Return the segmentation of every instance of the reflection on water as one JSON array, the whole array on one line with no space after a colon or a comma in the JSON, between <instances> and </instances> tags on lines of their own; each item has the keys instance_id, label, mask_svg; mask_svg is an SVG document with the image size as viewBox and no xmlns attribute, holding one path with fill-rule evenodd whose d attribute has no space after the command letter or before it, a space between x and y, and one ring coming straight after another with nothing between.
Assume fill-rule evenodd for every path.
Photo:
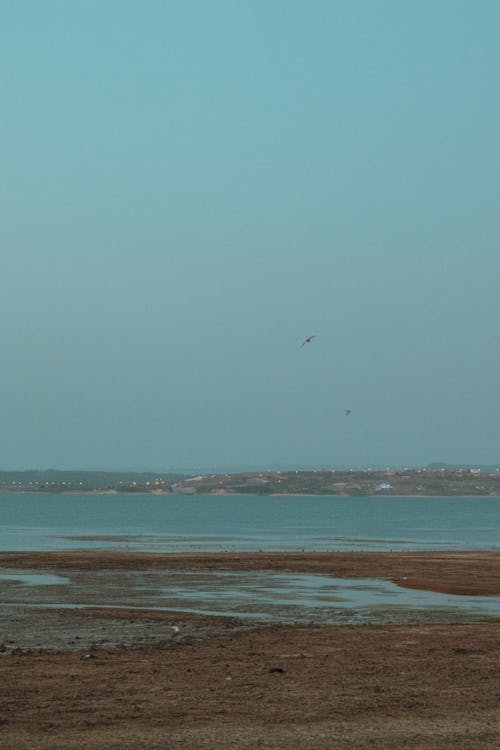
<instances>
[{"instance_id":1,"label":"reflection on water","mask_svg":"<svg viewBox=\"0 0 500 750\"><path fill-rule=\"evenodd\" d=\"M420 609L480 616L500 616L500 597L474 597L443 594L402 588L389 581L373 579L342 579L319 575L278 573L265 571L251 572L203 571L70 572L71 579L30 572L4 571L0 577L10 584L1 598L7 604L28 604L32 606L74 606L135 607L282 621L327 623L346 622L375 622L387 619L388 613L397 614L400 619Z\"/></svg>"}]
</instances>

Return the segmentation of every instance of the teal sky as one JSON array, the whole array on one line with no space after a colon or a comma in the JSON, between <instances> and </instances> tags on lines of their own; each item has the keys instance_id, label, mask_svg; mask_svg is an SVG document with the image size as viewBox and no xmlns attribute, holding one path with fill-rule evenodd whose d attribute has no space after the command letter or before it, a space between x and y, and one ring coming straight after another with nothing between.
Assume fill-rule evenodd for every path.
<instances>
[{"instance_id":1,"label":"teal sky","mask_svg":"<svg viewBox=\"0 0 500 750\"><path fill-rule=\"evenodd\" d=\"M220 0L130 1L3 0L0 4L0 213L1 273L0 468L167 468L205 466L421 464L431 461L491 463L500 461L499 361L500 259L498 236L498 44L500 4L486 0L367 1ZM300 350L301 341L312 333L318 337Z\"/></svg>"}]
</instances>

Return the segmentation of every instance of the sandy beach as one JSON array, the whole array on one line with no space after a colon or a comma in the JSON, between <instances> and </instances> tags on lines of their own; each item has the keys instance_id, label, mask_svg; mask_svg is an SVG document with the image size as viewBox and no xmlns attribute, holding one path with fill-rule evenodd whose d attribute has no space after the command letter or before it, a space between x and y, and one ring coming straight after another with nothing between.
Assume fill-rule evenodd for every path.
<instances>
[{"instance_id":1,"label":"sandy beach","mask_svg":"<svg viewBox=\"0 0 500 750\"><path fill-rule=\"evenodd\" d=\"M497 700L498 621L493 618L443 618L441 622L421 614L404 624L323 626L255 623L235 617L215 617L182 613L96 607L84 609L30 608L28 600L22 607L4 605L0 621L0 746L6 750L36 750L207 748L369 748L495 748L498 739ZM0 573L4 570L50 572L54 574L149 570L272 570L313 573L350 578L382 577L409 588L482 596L500 595L500 552L351 553L135 554L116 552L25 553L0 554ZM8 593L8 583L2 581L0 593Z\"/></svg>"}]
</instances>

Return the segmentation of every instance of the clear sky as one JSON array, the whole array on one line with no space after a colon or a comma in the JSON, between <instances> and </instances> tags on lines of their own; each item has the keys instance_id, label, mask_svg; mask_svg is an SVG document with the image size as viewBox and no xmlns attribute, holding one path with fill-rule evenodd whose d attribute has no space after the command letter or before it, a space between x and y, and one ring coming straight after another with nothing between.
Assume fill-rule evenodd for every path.
<instances>
[{"instance_id":1,"label":"clear sky","mask_svg":"<svg viewBox=\"0 0 500 750\"><path fill-rule=\"evenodd\" d=\"M146 0L3 0L0 4L0 342L0 468L167 468L207 466L421 464L431 461L492 463L500 461L500 254L498 238L498 44L500 6L497 0L378 0ZM301 340L313 333L318 337L300 349Z\"/></svg>"}]
</instances>

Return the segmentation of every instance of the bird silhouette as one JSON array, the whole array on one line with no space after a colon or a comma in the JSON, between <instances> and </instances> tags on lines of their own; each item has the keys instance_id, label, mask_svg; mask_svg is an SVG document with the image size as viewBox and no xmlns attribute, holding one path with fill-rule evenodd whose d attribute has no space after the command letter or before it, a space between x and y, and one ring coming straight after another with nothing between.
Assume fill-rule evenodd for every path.
<instances>
[{"instance_id":1,"label":"bird silhouette","mask_svg":"<svg viewBox=\"0 0 500 750\"><path fill-rule=\"evenodd\" d=\"M350 415L351 414L351 410L349 409L345 409L345 412L344 412L346 416Z\"/></svg>"},{"instance_id":2,"label":"bird silhouette","mask_svg":"<svg viewBox=\"0 0 500 750\"><path fill-rule=\"evenodd\" d=\"M312 339L316 338L316 335L310 335L303 341L300 347L301 348L306 344L311 342L312 340Z\"/></svg>"}]
</instances>

